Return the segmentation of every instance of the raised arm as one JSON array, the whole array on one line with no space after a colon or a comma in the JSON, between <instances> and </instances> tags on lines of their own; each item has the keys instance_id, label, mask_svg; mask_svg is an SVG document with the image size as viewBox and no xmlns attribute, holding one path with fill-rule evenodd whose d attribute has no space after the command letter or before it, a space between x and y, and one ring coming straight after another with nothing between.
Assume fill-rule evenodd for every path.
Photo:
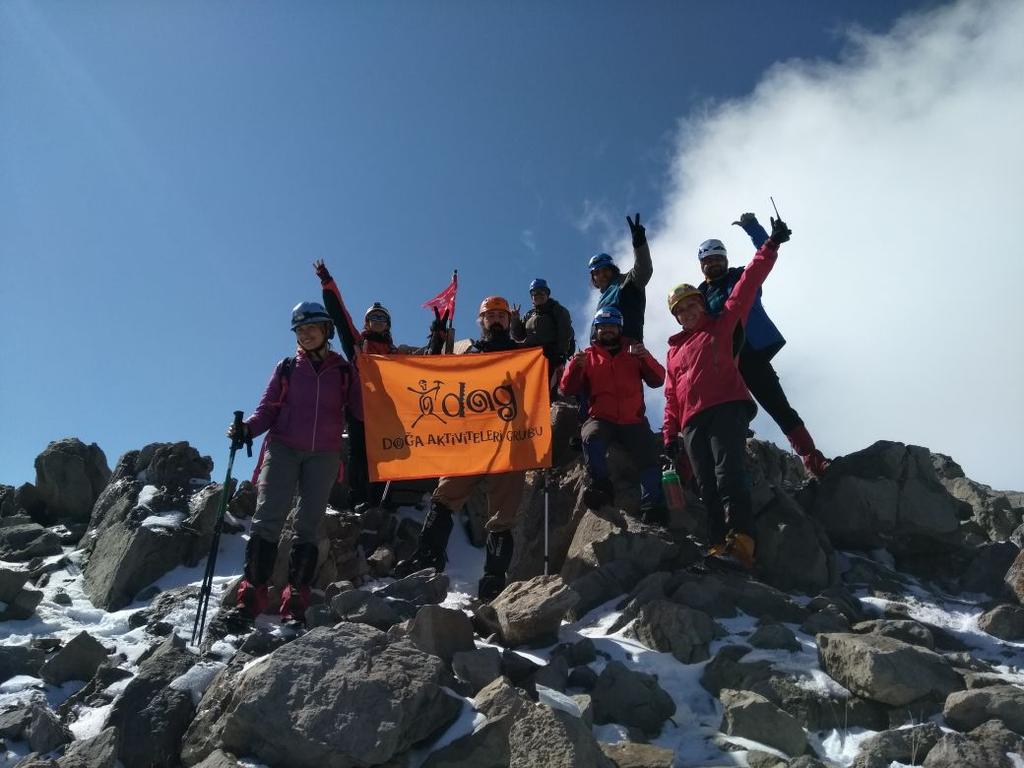
<instances>
[{"instance_id":1,"label":"raised arm","mask_svg":"<svg viewBox=\"0 0 1024 768\"><path fill-rule=\"evenodd\" d=\"M757 251L751 262L747 265L728 298L720 317L727 317L737 320L746 318L761 286L773 267L777 258L780 244L789 240L791 232L783 221L772 218L772 234Z\"/></svg>"},{"instance_id":2,"label":"raised arm","mask_svg":"<svg viewBox=\"0 0 1024 768\"><path fill-rule=\"evenodd\" d=\"M626 278L641 288L647 285L653 274L653 263L646 237L645 228L640 222L640 215L636 212L635 221L626 216L630 230L634 254L634 267L627 273Z\"/></svg>"},{"instance_id":3,"label":"raised arm","mask_svg":"<svg viewBox=\"0 0 1024 768\"><path fill-rule=\"evenodd\" d=\"M759 249L769 237L768 233L758 221L754 213L747 212L742 214L737 221L732 222L733 225L740 226L750 238L755 248Z\"/></svg>"},{"instance_id":4,"label":"raised arm","mask_svg":"<svg viewBox=\"0 0 1024 768\"><path fill-rule=\"evenodd\" d=\"M336 284L329 272L323 260L317 260L314 264L315 271L321 282L324 305L332 319L338 332L343 354L351 363L360 350L359 333L346 307Z\"/></svg>"}]
</instances>

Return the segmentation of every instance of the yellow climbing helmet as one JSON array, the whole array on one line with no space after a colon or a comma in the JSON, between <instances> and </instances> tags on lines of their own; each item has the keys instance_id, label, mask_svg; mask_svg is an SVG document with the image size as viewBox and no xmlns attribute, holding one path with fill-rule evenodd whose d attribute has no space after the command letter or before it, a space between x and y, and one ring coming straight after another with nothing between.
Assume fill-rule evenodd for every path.
<instances>
[{"instance_id":1,"label":"yellow climbing helmet","mask_svg":"<svg viewBox=\"0 0 1024 768\"><path fill-rule=\"evenodd\" d=\"M703 295L694 285L684 283L675 286L669 294L667 301L669 312L674 315L675 308L684 300L692 296L698 296L703 300Z\"/></svg>"}]
</instances>

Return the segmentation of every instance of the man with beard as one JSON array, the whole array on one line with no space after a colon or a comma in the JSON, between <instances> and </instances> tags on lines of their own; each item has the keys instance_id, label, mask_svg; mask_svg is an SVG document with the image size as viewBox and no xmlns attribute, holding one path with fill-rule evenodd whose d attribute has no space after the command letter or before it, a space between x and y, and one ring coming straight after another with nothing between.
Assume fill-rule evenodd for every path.
<instances>
[{"instance_id":1,"label":"man with beard","mask_svg":"<svg viewBox=\"0 0 1024 768\"><path fill-rule=\"evenodd\" d=\"M511 562L513 547L512 533L525 484L525 471L514 471L468 476L441 477L431 499L431 507L424 520L417 550L410 557L396 564L394 575L400 578L427 567L443 572L447 562L447 543L454 524L452 515L462 508L479 485L484 487L490 516L485 525L488 532L483 576L478 583L478 596L481 601L488 602L498 596L505 587L507 570ZM514 350L522 348L510 336L511 310L507 301L499 296L489 296L481 303L478 316L482 336L472 344L467 353L488 353Z\"/></svg>"},{"instance_id":2,"label":"man with beard","mask_svg":"<svg viewBox=\"0 0 1024 768\"><path fill-rule=\"evenodd\" d=\"M819 479L829 466L829 461L816 446L802 419L789 402L772 363L773 358L785 344L784 338L767 314L761 302L760 287L748 314L737 327L734 338L734 353L738 351L738 366L743 379L754 398L774 420L785 435L809 472ZM744 267L729 267L726 248L720 240L713 239L703 242L698 250L700 266L705 279L698 287L705 300L706 311L713 317L720 314L744 271ZM770 238L753 213L744 213L734 225L740 226L748 233L756 249Z\"/></svg>"},{"instance_id":3,"label":"man with beard","mask_svg":"<svg viewBox=\"0 0 1024 768\"><path fill-rule=\"evenodd\" d=\"M667 519L661 482L658 445L645 415L643 383L654 388L662 387L666 371L640 342L627 343L623 333L622 313L616 308L598 309L592 321L591 346L575 355L568 364L561 382L562 394L573 395L585 389L589 391L588 417L581 430L587 476L583 497L588 508L597 509L614 501L614 492L607 463L607 451L612 441L621 444L632 458L640 472L641 488L640 518L646 523L664 525Z\"/></svg>"},{"instance_id":4,"label":"man with beard","mask_svg":"<svg viewBox=\"0 0 1024 768\"><path fill-rule=\"evenodd\" d=\"M520 321L517 305L513 306L511 332L514 339L524 346L541 346L548 361L552 384L551 389L556 392L564 364L575 348L575 340L570 313L565 307L551 297L551 289L543 278L536 278L530 284L529 291L533 306Z\"/></svg>"},{"instance_id":5,"label":"man with beard","mask_svg":"<svg viewBox=\"0 0 1024 768\"><path fill-rule=\"evenodd\" d=\"M653 274L653 264L644 226L640 222L639 212L634 220L627 216L634 253L634 267L623 275L608 253L600 253L591 258L588 265L592 285L600 291L598 309L617 307L623 318L622 335L631 342L642 342L646 303L646 287Z\"/></svg>"}]
</instances>

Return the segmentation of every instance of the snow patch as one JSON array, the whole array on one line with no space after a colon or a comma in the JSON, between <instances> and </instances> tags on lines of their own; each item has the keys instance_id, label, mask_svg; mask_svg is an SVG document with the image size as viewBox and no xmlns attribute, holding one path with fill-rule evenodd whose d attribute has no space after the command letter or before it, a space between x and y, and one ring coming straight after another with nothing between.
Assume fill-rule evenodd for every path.
<instances>
[{"instance_id":1,"label":"snow patch","mask_svg":"<svg viewBox=\"0 0 1024 768\"><path fill-rule=\"evenodd\" d=\"M198 707L204 693L208 689L217 673L227 666L224 662L202 661L196 664L186 672L173 680L168 686L173 690L186 691L190 693L194 705Z\"/></svg>"}]
</instances>

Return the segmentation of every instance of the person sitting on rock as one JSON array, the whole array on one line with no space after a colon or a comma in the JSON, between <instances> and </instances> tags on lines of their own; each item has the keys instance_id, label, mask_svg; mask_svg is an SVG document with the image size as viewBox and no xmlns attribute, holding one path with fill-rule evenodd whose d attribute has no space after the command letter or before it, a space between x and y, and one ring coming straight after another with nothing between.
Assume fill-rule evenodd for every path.
<instances>
[{"instance_id":1,"label":"person sitting on rock","mask_svg":"<svg viewBox=\"0 0 1024 768\"><path fill-rule=\"evenodd\" d=\"M748 388L756 401L772 418L786 436L808 471L816 477L822 477L830 462L816 446L802 419L789 402L771 360L787 342L767 314L761 302L761 290L759 289L747 316L738 325L739 349L739 370ZM721 241L713 239L703 242L698 250L700 266L705 279L698 287L703 296L708 313L716 317L721 311L743 272L744 267L729 267L726 248ZM753 213L744 213L734 225L741 226L751 238L755 248L759 248L769 236Z\"/></svg>"},{"instance_id":2,"label":"person sitting on rock","mask_svg":"<svg viewBox=\"0 0 1024 768\"><path fill-rule=\"evenodd\" d=\"M329 339L334 336L333 324L323 305L313 302L301 302L292 311L291 328L297 339L296 357L283 359L275 369L255 411L241 425L242 434L235 434L234 424L227 433L234 440L248 440L267 432L260 459L257 503L245 556L244 575L238 589L235 617L250 622L268 608L268 588L277 555L278 542L296 491L300 492L288 570L288 582L282 593L280 612L282 621L302 621L309 604L318 559L317 532L326 509L328 498L339 473L346 408L361 415L359 384L356 369L330 348Z\"/></svg>"},{"instance_id":3,"label":"person sitting on rock","mask_svg":"<svg viewBox=\"0 0 1024 768\"><path fill-rule=\"evenodd\" d=\"M756 409L733 354L733 335L737 324L747 317L760 289L776 260L780 244L789 240L791 232L781 220L772 219L772 233L746 267L717 315L709 314L701 291L689 284L680 284L668 296L668 309L684 330L669 338L663 434L667 454L678 454L680 437L697 482L698 492L708 511L710 553L732 556L747 568L753 568L756 547L750 487L745 468L747 429Z\"/></svg>"},{"instance_id":4,"label":"person sitting on rock","mask_svg":"<svg viewBox=\"0 0 1024 768\"><path fill-rule=\"evenodd\" d=\"M454 525L453 514L460 510L478 487L483 486L491 516L486 522L487 535L484 571L478 585L478 596L481 601L489 602L500 594L505 586L513 549L513 530L525 484L525 471L516 471L475 475L441 477L431 499L431 507L424 519L417 548L413 555L397 564L393 572L396 577L403 577L424 568L445 569L447 561L447 543ZM489 296L481 303L478 316L482 336L467 349L466 353L482 353L503 352L521 348L510 335L511 309L507 300L499 296Z\"/></svg>"},{"instance_id":5,"label":"person sitting on rock","mask_svg":"<svg viewBox=\"0 0 1024 768\"><path fill-rule=\"evenodd\" d=\"M614 500L613 486L607 463L607 451L612 442L621 443L640 471L641 493L640 515L643 522L664 525L667 521L662 489L658 445L646 417L643 384L656 388L661 387L665 379L665 370L640 342L624 343L622 313L616 308L598 309L592 321L591 346L577 353L568 364L561 380L561 393L572 396L583 390L589 391L588 416L581 429L584 459L587 475L583 497L588 508L597 509Z\"/></svg>"},{"instance_id":6,"label":"person sitting on rock","mask_svg":"<svg viewBox=\"0 0 1024 768\"><path fill-rule=\"evenodd\" d=\"M552 384L551 389L556 392L564 364L575 348L575 338L569 311L557 301L551 298L551 291L546 280L537 277L530 283L529 292L534 306L520 319L518 305L513 305L511 332L513 339L526 347L541 346L548 361Z\"/></svg>"}]
</instances>

